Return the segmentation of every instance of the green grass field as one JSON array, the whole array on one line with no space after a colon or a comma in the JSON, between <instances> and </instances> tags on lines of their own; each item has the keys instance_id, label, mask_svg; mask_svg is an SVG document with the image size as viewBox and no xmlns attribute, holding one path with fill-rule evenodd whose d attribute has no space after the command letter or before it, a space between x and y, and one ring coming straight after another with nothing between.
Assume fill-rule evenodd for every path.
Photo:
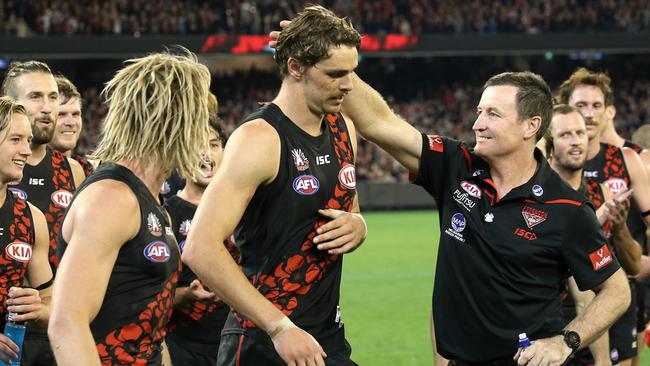
<instances>
[{"instance_id":1,"label":"green grass field","mask_svg":"<svg viewBox=\"0 0 650 366\"><path fill-rule=\"evenodd\" d=\"M363 366L416 366L433 364L429 328L429 316L431 309L431 297L439 228L437 212L432 211L364 213L369 229L368 237L362 247L355 252L345 256L341 296L342 317L346 327L346 335L353 348L353 360ZM640 365L650 366L650 351L646 348Z\"/></svg>"}]
</instances>

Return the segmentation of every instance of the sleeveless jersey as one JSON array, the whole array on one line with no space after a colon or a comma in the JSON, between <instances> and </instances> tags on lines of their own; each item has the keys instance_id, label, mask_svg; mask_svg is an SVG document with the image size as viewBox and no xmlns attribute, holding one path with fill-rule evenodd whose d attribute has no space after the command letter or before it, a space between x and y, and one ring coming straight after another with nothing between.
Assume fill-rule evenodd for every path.
<instances>
[{"instance_id":1,"label":"sleeveless jersey","mask_svg":"<svg viewBox=\"0 0 650 366\"><path fill-rule=\"evenodd\" d=\"M262 118L278 132L281 148L280 162L276 178L270 184L258 187L235 231L235 241L241 252L241 263L244 273L258 290L297 325L314 336L327 352L333 354L347 348L338 303L343 257L318 250L312 241L316 234L316 229L330 220L318 215L318 209L329 208L351 212L356 191L356 186L353 150L346 124L341 114L325 116L321 123L322 134L316 137L309 135L284 115L277 105L270 103L248 117L247 121ZM254 329L254 324L239 314L234 314L243 329Z\"/></svg>"},{"instance_id":2,"label":"sleeveless jersey","mask_svg":"<svg viewBox=\"0 0 650 366\"><path fill-rule=\"evenodd\" d=\"M624 145L622 146L630 148L636 152L638 154L639 154L643 151L643 147L628 140L625 140Z\"/></svg>"},{"instance_id":3,"label":"sleeveless jersey","mask_svg":"<svg viewBox=\"0 0 650 366\"><path fill-rule=\"evenodd\" d=\"M64 155L57 151L47 147L46 154L42 161L36 166L25 164L22 180L17 185L9 187L15 195L28 201L41 210L45 216L49 234L49 262L54 274L58 265L58 260L56 256L56 244L62 218L66 209L71 201L76 189L71 168L67 159Z\"/></svg>"},{"instance_id":4,"label":"sleeveless jersey","mask_svg":"<svg viewBox=\"0 0 650 366\"><path fill-rule=\"evenodd\" d=\"M110 163L105 163L97 170L80 186L80 191L99 180L110 179L126 183L137 198L140 208L141 226L136 236L122 245L112 270L103 302L97 315L90 325L102 365L161 365L160 346L166 331L166 326L172 311L174 296L181 264L178 246L174 238L166 211L158 203L141 180L125 167ZM57 253L62 258L67 247L67 244L59 234Z\"/></svg>"},{"instance_id":5,"label":"sleeveless jersey","mask_svg":"<svg viewBox=\"0 0 650 366\"><path fill-rule=\"evenodd\" d=\"M90 176L94 170L94 168L92 164L83 156L78 154L73 154L72 158L78 162L82 167L84 171L84 173L86 177Z\"/></svg>"},{"instance_id":6,"label":"sleeveless jersey","mask_svg":"<svg viewBox=\"0 0 650 366\"><path fill-rule=\"evenodd\" d=\"M28 265L31 258L35 235L31 211L26 201L15 197L7 190L5 202L0 209L0 244L2 251L0 255L0 325L3 330L6 319L6 302L10 288L15 286L22 287L25 278Z\"/></svg>"},{"instance_id":7,"label":"sleeveless jersey","mask_svg":"<svg viewBox=\"0 0 650 366\"><path fill-rule=\"evenodd\" d=\"M174 337L187 348L200 354L216 355L219 347L221 332L230 308L224 302L210 303L196 301L179 307L175 307L168 325L168 332L167 337ZM177 196L173 196L165 201L165 207L171 216L172 228L182 254L187 235L190 229L197 206ZM189 267L185 265L179 277L178 287L188 287L197 277ZM226 240L225 245L235 260L238 261L240 255L232 242Z\"/></svg>"},{"instance_id":8,"label":"sleeveless jersey","mask_svg":"<svg viewBox=\"0 0 650 366\"><path fill-rule=\"evenodd\" d=\"M646 226L640 211L634 203L630 208L628 216L627 223L628 227L633 238L641 245L643 249L643 253L647 255L647 237L645 234L646 230ZM628 140L625 140L624 147L632 148L638 155L643 151L642 147Z\"/></svg>"}]
</instances>

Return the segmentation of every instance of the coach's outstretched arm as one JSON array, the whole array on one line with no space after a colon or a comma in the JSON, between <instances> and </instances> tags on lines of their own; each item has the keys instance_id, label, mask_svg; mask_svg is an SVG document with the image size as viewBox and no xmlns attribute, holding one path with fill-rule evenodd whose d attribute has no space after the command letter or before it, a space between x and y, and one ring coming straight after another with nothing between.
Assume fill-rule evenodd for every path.
<instances>
[{"instance_id":1,"label":"coach's outstretched arm","mask_svg":"<svg viewBox=\"0 0 650 366\"><path fill-rule=\"evenodd\" d=\"M277 308L253 287L222 243L234 231L257 188L272 181L278 173L280 157L280 140L276 130L263 120L257 119L246 123L239 127L230 138L224 152L222 163L202 198L194 218L181 258L217 296L269 334L279 355L290 365L324 365L323 359L326 355L321 347L312 336L296 326Z\"/></svg>"},{"instance_id":2,"label":"coach's outstretched arm","mask_svg":"<svg viewBox=\"0 0 650 366\"><path fill-rule=\"evenodd\" d=\"M626 275L620 268L600 285L592 289L597 294L587 308L570 323L564 329L575 332L580 336L581 348L593 342L610 327L613 322L621 316L630 303L630 291ZM519 351L514 358L519 365L537 364L561 365L573 351L565 343L562 335L549 338L535 340L531 346L526 348L523 352Z\"/></svg>"}]
</instances>

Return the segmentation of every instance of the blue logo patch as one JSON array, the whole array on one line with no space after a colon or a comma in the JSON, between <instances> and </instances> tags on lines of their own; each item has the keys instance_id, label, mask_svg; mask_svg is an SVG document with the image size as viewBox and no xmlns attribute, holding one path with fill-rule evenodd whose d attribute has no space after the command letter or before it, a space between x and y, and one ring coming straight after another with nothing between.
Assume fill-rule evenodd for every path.
<instances>
[{"instance_id":1,"label":"blue logo patch","mask_svg":"<svg viewBox=\"0 0 650 366\"><path fill-rule=\"evenodd\" d=\"M298 193L302 195L311 195L315 194L318 190L320 185L318 179L311 175L301 175L294 179L293 184L293 189Z\"/></svg>"},{"instance_id":2,"label":"blue logo patch","mask_svg":"<svg viewBox=\"0 0 650 366\"><path fill-rule=\"evenodd\" d=\"M186 241L187 240L184 240L179 243L179 248L181 252L183 251Z\"/></svg>"},{"instance_id":3,"label":"blue logo patch","mask_svg":"<svg viewBox=\"0 0 650 366\"><path fill-rule=\"evenodd\" d=\"M459 213L457 213L452 216L451 223L452 229L457 232L461 232L465 229L466 225L466 220L463 214Z\"/></svg>"},{"instance_id":4,"label":"blue logo patch","mask_svg":"<svg viewBox=\"0 0 650 366\"><path fill-rule=\"evenodd\" d=\"M8 189L14 196L23 200L27 200L27 195L24 191L17 188L9 187Z\"/></svg>"},{"instance_id":5,"label":"blue logo patch","mask_svg":"<svg viewBox=\"0 0 650 366\"><path fill-rule=\"evenodd\" d=\"M160 241L156 241L147 245L144 250L144 256L150 261L156 263L160 263L167 262L171 257L169 248L164 242Z\"/></svg>"},{"instance_id":6,"label":"blue logo patch","mask_svg":"<svg viewBox=\"0 0 650 366\"><path fill-rule=\"evenodd\" d=\"M538 197L543 195L543 188L539 185L534 185L532 188L532 193L536 196Z\"/></svg>"}]
</instances>

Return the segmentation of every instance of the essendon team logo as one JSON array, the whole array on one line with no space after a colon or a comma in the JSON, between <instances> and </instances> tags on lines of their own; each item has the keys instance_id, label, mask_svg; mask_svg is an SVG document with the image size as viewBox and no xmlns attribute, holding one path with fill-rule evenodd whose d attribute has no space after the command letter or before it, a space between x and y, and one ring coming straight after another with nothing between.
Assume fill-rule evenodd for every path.
<instances>
[{"instance_id":1,"label":"essendon team logo","mask_svg":"<svg viewBox=\"0 0 650 366\"><path fill-rule=\"evenodd\" d=\"M66 190L61 189L56 191L52 193L51 198L52 202L57 206L64 208L67 208L71 202L73 197L73 194Z\"/></svg>"},{"instance_id":2,"label":"essendon team logo","mask_svg":"<svg viewBox=\"0 0 650 366\"><path fill-rule=\"evenodd\" d=\"M31 245L21 242L15 242L10 244L5 248L5 252L7 256L17 261L22 262L27 262L31 259L32 255L32 249Z\"/></svg>"},{"instance_id":3,"label":"essendon team logo","mask_svg":"<svg viewBox=\"0 0 650 366\"><path fill-rule=\"evenodd\" d=\"M470 195L476 198L481 198L481 191L477 185L470 183L466 181L460 181L460 186Z\"/></svg>"},{"instance_id":4,"label":"essendon team logo","mask_svg":"<svg viewBox=\"0 0 650 366\"><path fill-rule=\"evenodd\" d=\"M161 236L163 231L163 228L157 216L153 213L149 213L147 217L147 224L148 230L152 235L157 236Z\"/></svg>"},{"instance_id":5,"label":"essendon team logo","mask_svg":"<svg viewBox=\"0 0 650 366\"><path fill-rule=\"evenodd\" d=\"M309 169L309 162L305 155L304 154L301 149L292 149L291 153L294 161L294 163L298 171L304 171L308 169Z\"/></svg>"},{"instance_id":6,"label":"essendon team logo","mask_svg":"<svg viewBox=\"0 0 650 366\"><path fill-rule=\"evenodd\" d=\"M613 258L606 243L603 246L594 252L589 254L589 257L593 267L593 269L597 271L603 268L613 261Z\"/></svg>"},{"instance_id":7,"label":"essendon team logo","mask_svg":"<svg viewBox=\"0 0 650 366\"><path fill-rule=\"evenodd\" d=\"M438 152L442 152L444 151L444 147L443 138L439 135L427 135L429 143L429 149L432 151Z\"/></svg>"},{"instance_id":8,"label":"essendon team logo","mask_svg":"<svg viewBox=\"0 0 650 366\"><path fill-rule=\"evenodd\" d=\"M626 181L622 179L618 178L609 178L604 182L610 189L614 194L624 192L628 190L628 187Z\"/></svg>"},{"instance_id":9,"label":"essendon team logo","mask_svg":"<svg viewBox=\"0 0 650 366\"><path fill-rule=\"evenodd\" d=\"M187 219L189 220L185 220L180 224L179 229L179 233L184 236L188 236L187 235L189 232L191 225L191 220Z\"/></svg>"},{"instance_id":10,"label":"essendon team logo","mask_svg":"<svg viewBox=\"0 0 650 366\"><path fill-rule=\"evenodd\" d=\"M545 221L548 217L548 213L528 206L524 206L522 210L522 214L528 227L532 229L535 226Z\"/></svg>"},{"instance_id":11,"label":"essendon team logo","mask_svg":"<svg viewBox=\"0 0 650 366\"><path fill-rule=\"evenodd\" d=\"M356 185L356 180L355 169L354 165L345 164L341 170L340 170L338 175L339 181L342 185L348 189L355 189Z\"/></svg>"}]
</instances>

